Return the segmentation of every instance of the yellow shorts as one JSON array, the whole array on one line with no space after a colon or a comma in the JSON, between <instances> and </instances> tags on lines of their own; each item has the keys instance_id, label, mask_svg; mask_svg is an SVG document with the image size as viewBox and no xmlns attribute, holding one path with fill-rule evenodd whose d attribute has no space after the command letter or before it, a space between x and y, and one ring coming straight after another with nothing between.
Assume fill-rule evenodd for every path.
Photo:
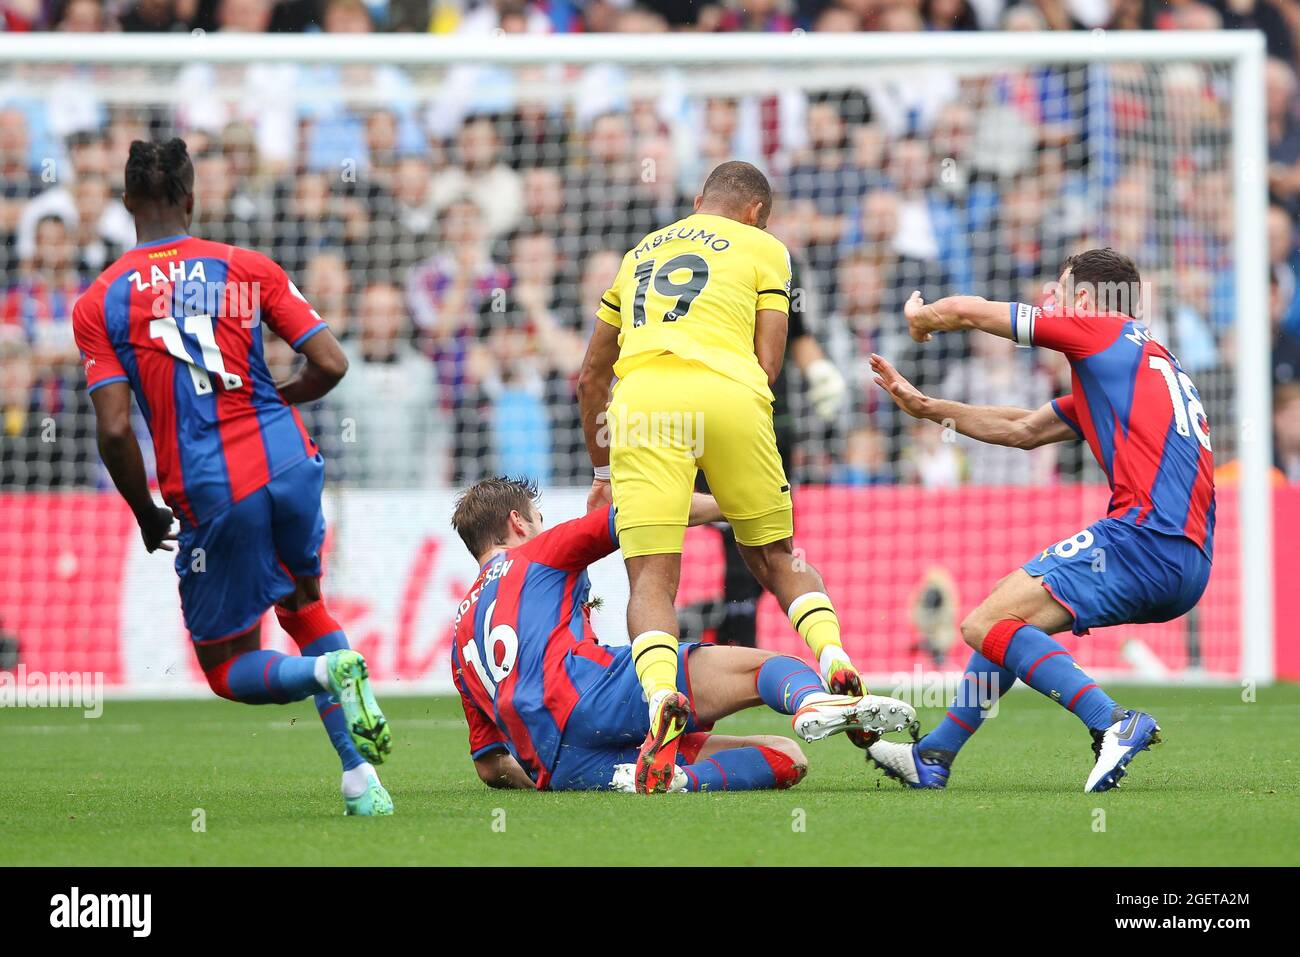
<instances>
[{"instance_id":1,"label":"yellow shorts","mask_svg":"<svg viewBox=\"0 0 1300 957\"><path fill-rule=\"evenodd\" d=\"M612 490L616 510L616 527L624 557L681 552L698 468L706 473L710 489L742 545L759 546L793 536L791 495L776 443L771 403L748 387L695 362L665 354L633 369L614 389L608 415Z\"/></svg>"}]
</instances>

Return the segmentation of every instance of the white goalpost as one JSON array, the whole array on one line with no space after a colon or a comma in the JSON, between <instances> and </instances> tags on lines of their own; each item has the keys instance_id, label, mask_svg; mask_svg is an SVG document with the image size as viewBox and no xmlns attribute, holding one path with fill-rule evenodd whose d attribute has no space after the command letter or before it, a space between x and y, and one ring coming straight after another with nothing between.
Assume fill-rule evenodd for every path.
<instances>
[{"instance_id":1,"label":"white goalpost","mask_svg":"<svg viewBox=\"0 0 1300 957\"><path fill-rule=\"evenodd\" d=\"M778 189L773 228L797 252L807 292L807 326L849 383L848 405L826 416L795 395L788 411L799 542L846 599L846 646L876 676L955 668L956 622L992 582L1040 549L1105 514L1104 480L1085 452L996 455L901 422L875 399L862 357L873 350L896 354L927 387L988 404L1041 401L1069 387L1059 363L963 347L913 355L899 330L896 295L909 288L1024 298L1055 278L1060 256L1092 242L1133 255L1154 293L1153 324L1197 382L1211 414L1216 457L1239 461L1236 482L1218 487L1220 531L1211 593L1189 620L1084 640L1080 660L1111 680L1218 682L1275 679L1272 444L1263 35L1252 32L1098 32L1084 33L449 36L393 35L0 35L0 109L21 113L34 160L46 143L52 173L30 191L49 211L18 227L6 285L21 281L62 220L74 258L126 241L112 210L126 142L135 134L187 136L198 167L198 220L222 240L261 247L283 264L352 350L359 384L309 412L330 468L327 584L351 637L384 678L410 690L447 691L447 627L475 569L447 524L455 489L483 470L534 469L546 488L548 522L581 514L584 462L570 388L601 275L630 232L679 208L711 161L734 154L761 163ZM0 490L0 623L31 668L104 671L120 694L186 694L205 687L188 661L170 567L143 553L93 462L70 475L85 450L28 456L32 473ZM86 409L68 391L76 370L57 316L0 349L58 396L59 441L85 441ZM691 539L681 601L709 628L721 620L722 546L709 530ZM597 631L622 641L626 581L615 557L594 569ZM759 610L758 641L784 650L795 637L770 610ZM77 134L96 129L103 156L79 153ZM388 316L399 330L374 358Z\"/></svg>"}]
</instances>

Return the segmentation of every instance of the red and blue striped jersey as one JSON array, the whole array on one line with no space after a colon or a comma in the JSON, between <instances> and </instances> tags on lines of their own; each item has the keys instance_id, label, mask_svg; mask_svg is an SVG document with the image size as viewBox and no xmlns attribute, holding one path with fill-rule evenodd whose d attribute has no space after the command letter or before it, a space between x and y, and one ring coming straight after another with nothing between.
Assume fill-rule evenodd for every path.
<instances>
[{"instance_id":1,"label":"red and blue striped jersey","mask_svg":"<svg viewBox=\"0 0 1300 957\"><path fill-rule=\"evenodd\" d=\"M278 265L255 251L180 235L137 246L108 267L78 300L73 310L73 325L90 392L115 381L128 381L153 437L160 494L185 526L199 526L268 483L273 476L318 452L295 409L281 399L264 359L261 322L296 348L326 326Z\"/></svg>"},{"instance_id":2,"label":"red and blue striped jersey","mask_svg":"<svg viewBox=\"0 0 1300 957\"><path fill-rule=\"evenodd\" d=\"M1107 476L1112 492L1108 516L1167 533L1185 536L1211 557L1215 514L1214 468L1209 423L1195 385L1166 347L1154 340L1143 324L1125 315L1094 315L1047 311L1023 304L1011 304L1012 335L1018 344L1046 347L1067 355L1072 371L1072 393L1053 402L1054 411L1086 441Z\"/></svg>"},{"instance_id":3,"label":"red and blue striped jersey","mask_svg":"<svg viewBox=\"0 0 1300 957\"><path fill-rule=\"evenodd\" d=\"M489 559L458 608L454 626L450 668L467 718L472 758L506 747L541 790L548 785L566 724L582 693L601 677L614 659L609 650L598 643L589 621L587 566L617 549L613 507L604 507L544 532L525 543Z\"/></svg>"}]
</instances>

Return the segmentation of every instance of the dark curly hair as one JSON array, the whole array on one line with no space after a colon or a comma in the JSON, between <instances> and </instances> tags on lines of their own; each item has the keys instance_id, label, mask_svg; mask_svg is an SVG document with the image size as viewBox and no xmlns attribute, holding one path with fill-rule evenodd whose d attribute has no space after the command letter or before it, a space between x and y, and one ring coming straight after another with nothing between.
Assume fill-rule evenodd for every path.
<instances>
[{"instance_id":1,"label":"dark curly hair","mask_svg":"<svg viewBox=\"0 0 1300 957\"><path fill-rule=\"evenodd\" d=\"M193 190L194 171L185 140L173 138L166 142L159 143L136 140L131 143L125 170L125 191L133 200L164 202L179 206Z\"/></svg>"}]
</instances>

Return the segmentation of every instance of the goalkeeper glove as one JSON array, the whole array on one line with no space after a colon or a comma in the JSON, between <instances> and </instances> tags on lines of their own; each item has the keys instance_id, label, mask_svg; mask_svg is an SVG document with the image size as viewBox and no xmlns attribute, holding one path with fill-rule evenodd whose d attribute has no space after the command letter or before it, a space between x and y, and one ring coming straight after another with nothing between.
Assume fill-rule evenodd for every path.
<instances>
[{"instance_id":1,"label":"goalkeeper glove","mask_svg":"<svg viewBox=\"0 0 1300 957\"><path fill-rule=\"evenodd\" d=\"M809 401L819 417L825 420L832 420L843 406L847 395L847 388L844 378L831 361L823 358L810 363L804 372L807 382L807 390Z\"/></svg>"}]
</instances>

